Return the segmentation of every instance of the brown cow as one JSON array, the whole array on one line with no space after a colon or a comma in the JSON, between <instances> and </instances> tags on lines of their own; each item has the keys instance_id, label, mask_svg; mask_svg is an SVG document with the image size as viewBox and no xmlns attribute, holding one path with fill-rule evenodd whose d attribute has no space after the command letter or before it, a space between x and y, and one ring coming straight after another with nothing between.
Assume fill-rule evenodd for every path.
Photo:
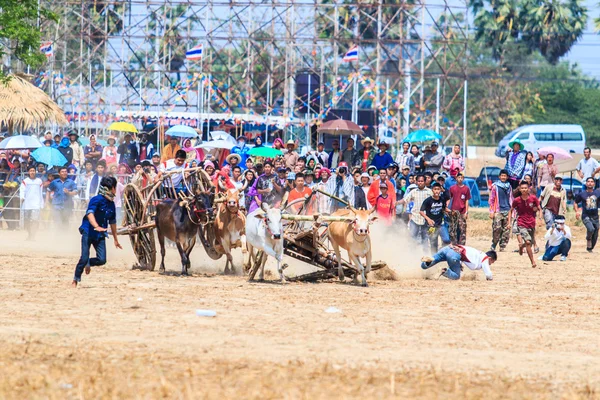
<instances>
[{"instance_id":1,"label":"brown cow","mask_svg":"<svg viewBox=\"0 0 600 400\"><path fill-rule=\"evenodd\" d=\"M340 209L333 213L332 216L343 217L347 217L347 221L333 222L329 224L328 235L335 252L338 263L338 274L340 281L344 281L344 274L341 261L340 247L346 249L350 260L358 269L362 278L362 286L368 286L365 274L369 273L371 269L372 253L371 242L369 234L369 225L378 218L370 215L376 208L369 211L362 209L358 210L351 207L346 209ZM360 262L360 257L365 257L366 261L366 270ZM355 281L357 284L357 275L355 275Z\"/></svg>"},{"instance_id":2,"label":"brown cow","mask_svg":"<svg viewBox=\"0 0 600 400\"><path fill-rule=\"evenodd\" d=\"M240 210L239 200L241 196L241 192L236 189L230 189L225 192L226 196L226 201L219 205L218 213L213 223L217 243L215 247L219 251L226 254L227 259L224 272L226 274L230 273L235 274L235 269L233 263L233 258L231 254L231 249L239 247L245 248L242 244L241 238L245 235L245 226L246 218ZM231 270L228 269L231 265Z\"/></svg>"}]
</instances>

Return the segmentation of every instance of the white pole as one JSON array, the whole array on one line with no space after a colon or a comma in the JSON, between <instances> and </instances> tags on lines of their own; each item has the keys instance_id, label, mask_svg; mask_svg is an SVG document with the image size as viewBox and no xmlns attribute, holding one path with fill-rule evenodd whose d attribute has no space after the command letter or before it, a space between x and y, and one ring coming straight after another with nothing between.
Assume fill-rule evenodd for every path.
<instances>
[{"instance_id":1,"label":"white pole","mask_svg":"<svg viewBox=\"0 0 600 400\"><path fill-rule=\"evenodd\" d=\"M440 80L441 79L437 78L436 100L436 117L435 130L439 135L440 131Z\"/></svg>"},{"instance_id":2,"label":"white pole","mask_svg":"<svg viewBox=\"0 0 600 400\"><path fill-rule=\"evenodd\" d=\"M467 143L467 111L468 89L468 82L469 81L465 80L464 85L464 92L463 115L463 156L466 162L467 154L467 147L466 149Z\"/></svg>"},{"instance_id":3,"label":"white pole","mask_svg":"<svg viewBox=\"0 0 600 400\"><path fill-rule=\"evenodd\" d=\"M309 121L311 117L311 85L312 75L310 72L308 75L308 85L307 104L306 125L306 145L310 148L311 143Z\"/></svg>"},{"instance_id":4,"label":"white pole","mask_svg":"<svg viewBox=\"0 0 600 400\"><path fill-rule=\"evenodd\" d=\"M269 126L270 102L271 90L270 83L271 85L271 76L272 75L268 74L267 81L266 111L265 128L265 137L263 143L267 143L268 140Z\"/></svg>"}]
</instances>

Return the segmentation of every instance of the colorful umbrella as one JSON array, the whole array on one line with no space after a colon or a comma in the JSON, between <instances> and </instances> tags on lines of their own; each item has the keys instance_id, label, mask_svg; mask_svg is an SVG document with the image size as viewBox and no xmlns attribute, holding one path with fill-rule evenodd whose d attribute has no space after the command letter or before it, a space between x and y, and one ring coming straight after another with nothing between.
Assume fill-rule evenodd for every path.
<instances>
[{"instance_id":1,"label":"colorful umbrella","mask_svg":"<svg viewBox=\"0 0 600 400\"><path fill-rule=\"evenodd\" d=\"M198 136L198 134L195 129L191 128L191 127L183 125L177 125L168 129L165 133L165 135L170 136L185 138L194 138Z\"/></svg>"},{"instance_id":2,"label":"colorful umbrella","mask_svg":"<svg viewBox=\"0 0 600 400\"><path fill-rule=\"evenodd\" d=\"M442 139L442 136L434 131L422 129L422 130L413 131L402 141L411 143L415 142L421 142L433 140L438 140Z\"/></svg>"},{"instance_id":3,"label":"colorful umbrella","mask_svg":"<svg viewBox=\"0 0 600 400\"><path fill-rule=\"evenodd\" d=\"M283 154L282 151L274 148L266 147L263 146L259 147L255 147L249 150L248 154L252 156L269 158L273 158L275 157Z\"/></svg>"},{"instance_id":4,"label":"colorful umbrella","mask_svg":"<svg viewBox=\"0 0 600 400\"><path fill-rule=\"evenodd\" d=\"M44 146L46 147L41 147L32 152L31 155L37 162L45 164L50 168L54 166L61 166L66 165L67 159L63 156L61 152L55 148Z\"/></svg>"},{"instance_id":5,"label":"colorful umbrella","mask_svg":"<svg viewBox=\"0 0 600 400\"><path fill-rule=\"evenodd\" d=\"M0 149L5 150L28 149L33 149L42 147L41 142L36 138L31 136L23 135L15 135L17 136L12 136L5 139L0 142Z\"/></svg>"},{"instance_id":6,"label":"colorful umbrella","mask_svg":"<svg viewBox=\"0 0 600 400\"><path fill-rule=\"evenodd\" d=\"M126 132L131 133L138 133L137 129L133 124L125 122L113 122L108 128L109 130Z\"/></svg>"},{"instance_id":7,"label":"colorful umbrella","mask_svg":"<svg viewBox=\"0 0 600 400\"><path fill-rule=\"evenodd\" d=\"M547 146L541 148L537 150L538 154L546 156L549 154L553 154L556 161L561 160L565 160L572 159L572 157L569 153L569 152L559 147L555 146Z\"/></svg>"},{"instance_id":8,"label":"colorful umbrella","mask_svg":"<svg viewBox=\"0 0 600 400\"><path fill-rule=\"evenodd\" d=\"M317 129L318 133L323 133L337 135L360 135L364 134L363 130L355 122L340 119L329 121L324 123Z\"/></svg>"}]
</instances>

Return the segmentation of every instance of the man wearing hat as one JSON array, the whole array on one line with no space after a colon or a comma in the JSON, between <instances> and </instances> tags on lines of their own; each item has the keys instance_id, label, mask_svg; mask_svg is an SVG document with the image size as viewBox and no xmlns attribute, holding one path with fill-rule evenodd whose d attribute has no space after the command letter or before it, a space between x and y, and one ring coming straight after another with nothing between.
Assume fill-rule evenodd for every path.
<instances>
[{"instance_id":1,"label":"man wearing hat","mask_svg":"<svg viewBox=\"0 0 600 400\"><path fill-rule=\"evenodd\" d=\"M137 146L138 147L139 161L147 160L151 159L154 152L154 145L147 139L149 138L147 133L142 133L141 137Z\"/></svg>"},{"instance_id":2,"label":"man wearing hat","mask_svg":"<svg viewBox=\"0 0 600 400\"><path fill-rule=\"evenodd\" d=\"M246 137L242 135L237 138L237 142L236 146L232 147L231 152L233 154L237 154L240 158L238 164L242 169L246 169L246 161L249 157L248 153L250 149L247 145L247 141Z\"/></svg>"},{"instance_id":3,"label":"man wearing hat","mask_svg":"<svg viewBox=\"0 0 600 400\"><path fill-rule=\"evenodd\" d=\"M385 169L388 165L394 162L392 156L387 152L389 145L384 141L380 141L378 144L379 152L373 158L371 165L375 166L379 170Z\"/></svg>"},{"instance_id":4,"label":"man wearing hat","mask_svg":"<svg viewBox=\"0 0 600 400\"><path fill-rule=\"evenodd\" d=\"M545 235L546 243L546 251L542 256L537 259L547 261L552 261L556 255L561 254L560 261L566 261L571 247L571 237L572 237L570 228L565 223L565 217L562 215L556 215L554 221L554 222Z\"/></svg>"},{"instance_id":5,"label":"man wearing hat","mask_svg":"<svg viewBox=\"0 0 600 400\"><path fill-rule=\"evenodd\" d=\"M230 153L226 158L226 162L230 167L230 173L232 172L233 168L233 167L238 166L242 167L241 166L240 164L242 159L240 155L236 153Z\"/></svg>"},{"instance_id":6,"label":"man wearing hat","mask_svg":"<svg viewBox=\"0 0 600 400\"><path fill-rule=\"evenodd\" d=\"M554 185L547 185L542 193L540 197L540 202L542 207L543 215L547 230L551 228L554 222L555 217L560 214L564 215L566 212L566 191L562 186L563 177L557 175L554 179Z\"/></svg>"},{"instance_id":7,"label":"man wearing hat","mask_svg":"<svg viewBox=\"0 0 600 400\"><path fill-rule=\"evenodd\" d=\"M362 172L366 172L367 168L372 162L376 154L376 152L373 146L374 141L372 138L366 137L360 141L363 147L357 154L357 159L353 161L353 165L359 166Z\"/></svg>"},{"instance_id":8,"label":"man wearing hat","mask_svg":"<svg viewBox=\"0 0 600 400\"><path fill-rule=\"evenodd\" d=\"M284 162L286 167L292 169L293 171L298 161L299 155L299 154L295 151L297 147L296 143L292 140L291 139L286 142L286 146L287 152L285 152L284 157Z\"/></svg>"},{"instance_id":9,"label":"man wearing hat","mask_svg":"<svg viewBox=\"0 0 600 400\"><path fill-rule=\"evenodd\" d=\"M68 137L69 135L70 145L68 145L72 148L73 152L72 164L74 164L77 168L82 167L85 159L84 152L83 148L78 141L79 136L76 131L70 131Z\"/></svg>"},{"instance_id":10,"label":"man wearing hat","mask_svg":"<svg viewBox=\"0 0 600 400\"><path fill-rule=\"evenodd\" d=\"M527 152L526 152L523 144L518 138L509 143L510 150L506 151L506 161L505 168L508 172L509 176L509 181L513 190L517 188L521 179L523 178L523 173L525 168Z\"/></svg>"},{"instance_id":11,"label":"man wearing hat","mask_svg":"<svg viewBox=\"0 0 600 400\"><path fill-rule=\"evenodd\" d=\"M423 155L422 160L425 172L435 173L439 173L441 168L444 161L444 155L437 151L439 145L437 141L432 141L429 153L427 145L425 149L425 154Z\"/></svg>"},{"instance_id":12,"label":"man wearing hat","mask_svg":"<svg viewBox=\"0 0 600 400\"><path fill-rule=\"evenodd\" d=\"M403 171L405 167L409 167L409 172L406 177L410 174L414 174L415 170L415 159L413 154L409 152L410 146L410 142L402 142L402 152L398 153L396 157L395 161Z\"/></svg>"}]
</instances>

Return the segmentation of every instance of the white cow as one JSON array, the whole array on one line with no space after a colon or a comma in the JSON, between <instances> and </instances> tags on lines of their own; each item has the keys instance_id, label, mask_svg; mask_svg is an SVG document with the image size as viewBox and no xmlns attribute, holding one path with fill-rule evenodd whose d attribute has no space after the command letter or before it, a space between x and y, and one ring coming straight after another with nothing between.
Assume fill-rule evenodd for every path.
<instances>
[{"instance_id":1,"label":"white cow","mask_svg":"<svg viewBox=\"0 0 600 400\"><path fill-rule=\"evenodd\" d=\"M283 238L282 215L281 210L277 208L272 208L263 202L260 208L247 215L245 228L246 234L246 241L250 257L249 262L251 262L253 257L253 249L261 250L267 255L276 259L277 263L277 268L282 282L286 281L281 264L283 256ZM264 268L267 258L265 255L261 261L259 280L264 281Z\"/></svg>"}]
</instances>

